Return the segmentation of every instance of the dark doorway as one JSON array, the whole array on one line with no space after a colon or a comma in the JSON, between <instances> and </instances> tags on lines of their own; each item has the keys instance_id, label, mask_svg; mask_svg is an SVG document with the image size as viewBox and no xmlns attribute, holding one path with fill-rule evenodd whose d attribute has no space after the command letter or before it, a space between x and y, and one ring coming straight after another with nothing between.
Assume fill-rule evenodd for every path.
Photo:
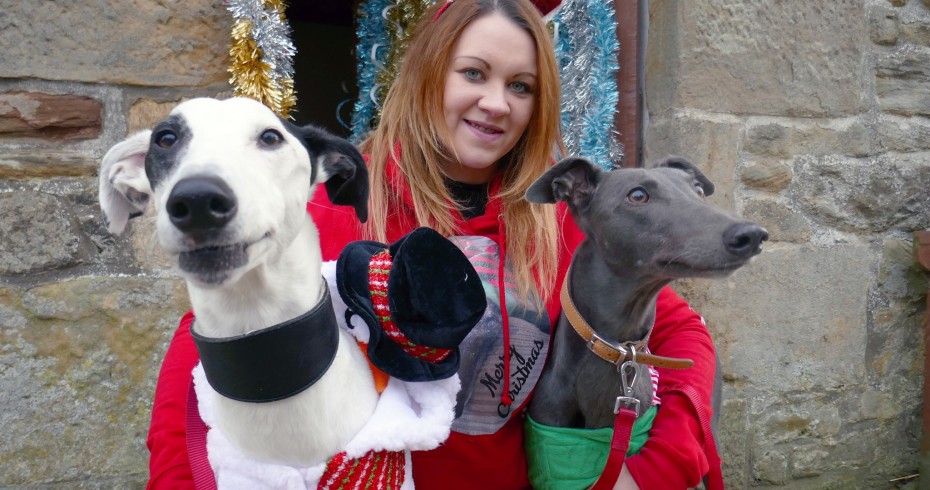
<instances>
[{"instance_id":1,"label":"dark doorway","mask_svg":"<svg viewBox=\"0 0 930 490\"><path fill-rule=\"evenodd\" d=\"M296 1L286 9L286 16L293 30L292 39L297 51L294 61L294 78L297 103L291 115L299 124L314 123L344 137L350 135L350 129L344 126L350 124L353 106L357 97L355 48L357 43L354 22L355 2L348 0L335 1Z\"/></svg>"}]
</instances>

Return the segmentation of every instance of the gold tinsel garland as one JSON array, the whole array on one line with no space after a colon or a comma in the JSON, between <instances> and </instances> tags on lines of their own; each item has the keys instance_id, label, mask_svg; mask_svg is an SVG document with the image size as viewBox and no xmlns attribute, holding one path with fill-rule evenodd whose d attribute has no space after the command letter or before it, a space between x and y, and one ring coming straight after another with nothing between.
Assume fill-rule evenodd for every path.
<instances>
[{"instance_id":1,"label":"gold tinsel garland","mask_svg":"<svg viewBox=\"0 0 930 490\"><path fill-rule=\"evenodd\" d=\"M385 68L377 74L377 81L379 89L377 96L378 100L382 101L397 74L399 62L409 45L410 38L415 27L424 13L436 0L398 0L383 12L386 22L386 31L389 42L387 58L384 64Z\"/></svg>"},{"instance_id":2,"label":"gold tinsel garland","mask_svg":"<svg viewBox=\"0 0 930 490\"><path fill-rule=\"evenodd\" d=\"M285 59L289 62L288 56L293 55L293 45L291 44L285 18L285 4L283 0L227 1L227 8L233 13L235 20L231 33L232 41L229 52L231 60L229 83L233 86L235 95L253 98L265 104L282 117L288 117L296 102L296 94L294 90L293 70L271 64L268 59ZM258 29L265 29L260 33L269 45L263 46L255 39L256 27L255 22L260 22Z\"/></svg>"}]
</instances>

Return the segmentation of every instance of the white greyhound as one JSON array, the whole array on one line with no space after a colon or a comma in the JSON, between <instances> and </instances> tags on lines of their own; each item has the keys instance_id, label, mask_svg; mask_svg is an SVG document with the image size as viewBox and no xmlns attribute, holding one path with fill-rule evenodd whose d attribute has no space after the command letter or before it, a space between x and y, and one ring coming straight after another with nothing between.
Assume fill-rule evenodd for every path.
<instances>
[{"instance_id":1,"label":"white greyhound","mask_svg":"<svg viewBox=\"0 0 930 490\"><path fill-rule=\"evenodd\" d=\"M363 159L350 143L311 126L299 127L287 123L259 102L241 97L227 100L195 99L179 104L164 121L113 146L103 159L100 174L100 203L111 233L121 234L130 218L154 207L158 242L187 284L196 319L192 329L205 368L209 357L226 355L210 351L211 345L223 346L326 309L330 295L337 311L322 314L342 318L338 310L346 308L323 280L318 231L305 207L318 183L324 183L333 203L353 206L363 222L367 215L368 175ZM209 437L223 437L246 458L264 464L320 469L332 456L351 448L394 383L417 408L406 428L433 417L418 435L414 429L381 435L390 450L430 449L449 436L458 376L439 381L447 399L431 410L420 405L422 383L404 383L392 378L384 395L376 391L368 362L345 327L298 334L312 359L287 360L273 350L282 344L281 338L260 349L251 344L233 354L233 365L205 371L209 385L201 381L197 387L201 415L211 428ZM307 375L300 377L288 372L296 361ZM224 483L212 454L210 458L221 487ZM403 488L412 488L412 479L406 477ZM410 457L406 450L404 461L408 474ZM368 449L356 444L356 453Z\"/></svg>"}]
</instances>

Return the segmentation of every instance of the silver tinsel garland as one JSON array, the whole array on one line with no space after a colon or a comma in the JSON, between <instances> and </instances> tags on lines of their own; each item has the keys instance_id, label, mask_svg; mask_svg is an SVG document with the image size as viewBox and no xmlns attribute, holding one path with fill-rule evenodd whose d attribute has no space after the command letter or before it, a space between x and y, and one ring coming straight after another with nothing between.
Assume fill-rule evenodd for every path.
<instances>
[{"instance_id":1,"label":"silver tinsel garland","mask_svg":"<svg viewBox=\"0 0 930 490\"><path fill-rule=\"evenodd\" d=\"M224 0L224 4L237 23L246 21L251 25L250 34L257 50L252 56L259 57L258 61L267 66L267 87L261 87L262 91L274 94L279 98L293 98L292 92L294 75L294 67L293 60L296 53L296 49L291 39L291 29L284 16L284 0ZM231 70L236 75L246 68L235 63ZM245 87L235 87L240 90Z\"/></svg>"},{"instance_id":2,"label":"silver tinsel garland","mask_svg":"<svg viewBox=\"0 0 930 490\"><path fill-rule=\"evenodd\" d=\"M563 134L568 153L587 157L607 170L622 161L623 151L613 127L616 108L619 98L615 77L619 67L618 59L619 43L616 38L616 22L614 16L612 0L564 0L553 20L555 24L555 50L560 66L562 89L562 110Z\"/></svg>"}]
</instances>

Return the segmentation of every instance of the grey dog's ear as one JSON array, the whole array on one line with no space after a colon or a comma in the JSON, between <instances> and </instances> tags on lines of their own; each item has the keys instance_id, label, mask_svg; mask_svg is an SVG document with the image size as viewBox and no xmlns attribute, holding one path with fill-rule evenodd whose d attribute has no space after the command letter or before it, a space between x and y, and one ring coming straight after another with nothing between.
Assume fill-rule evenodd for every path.
<instances>
[{"instance_id":1,"label":"grey dog's ear","mask_svg":"<svg viewBox=\"0 0 930 490\"><path fill-rule=\"evenodd\" d=\"M367 167L364 159L353 144L322 129L311 125L300 127L285 123L289 130L300 137L314 162L314 181L324 183L330 201L334 204L352 206L361 222L367 221L368 210L369 182Z\"/></svg>"},{"instance_id":2,"label":"grey dog's ear","mask_svg":"<svg viewBox=\"0 0 930 490\"><path fill-rule=\"evenodd\" d=\"M686 172L692 175L701 185L705 196L709 196L714 193L715 187L713 183L694 165L690 161L678 156L670 156L655 164L654 168L662 167L675 168Z\"/></svg>"},{"instance_id":3,"label":"grey dog's ear","mask_svg":"<svg viewBox=\"0 0 930 490\"><path fill-rule=\"evenodd\" d=\"M116 144L103 157L99 173L99 184L98 199L106 221L108 231L118 235L124 231L129 219L144 213L148 206L152 192L144 167L145 156L148 150L151 130L143 130Z\"/></svg>"},{"instance_id":4,"label":"grey dog's ear","mask_svg":"<svg viewBox=\"0 0 930 490\"><path fill-rule=\"evenodd\" d=\"M600 181L602 171L587 159L579 157L570 157L561 161L547 171L534 182L528 189L524 195L529 202L542 204L564 201L573 209L583 209L587 207Z\"/></svg>"}]
</instances>

